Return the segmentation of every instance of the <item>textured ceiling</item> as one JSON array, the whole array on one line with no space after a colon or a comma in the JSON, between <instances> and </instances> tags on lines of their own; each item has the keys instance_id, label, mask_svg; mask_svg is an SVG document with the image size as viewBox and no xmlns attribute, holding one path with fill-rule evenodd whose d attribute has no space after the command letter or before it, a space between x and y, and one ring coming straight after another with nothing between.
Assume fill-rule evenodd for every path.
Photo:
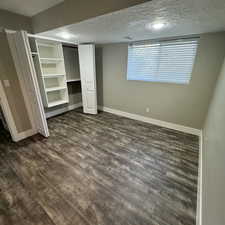
<instances>
[{"instance_id":1,"label":"textured ceiling","mask_svg":"<svg viewBox=\"0 0 225 225\"><path fill-rule=\"evenodd\" d=\"M140 40L161 38L197 34L209 32L224 31L225 29L225 0L155 0L142 4L126 9L91 19L75 24L42 33L41 35L54 38L59 38L58 34L67 31L75 36L69 40L78 43L88 42L101 43L108 43L129 41L125 37L130 37L134 40ZM153 23L156 21L160 21L166 24L165 28L159 31L154 31L150 29L146 29L146 24Z\"/></svg>"},{"instance_id":2,"label":"textured ceiling","mask_svg":"<svg viewBox=\"0 0 225 225\"><path fill-rule=\"evenodd\" d=\"M29 17L33 16L38 13L47 9L59 3L65 1L63 0L0 0L0 9L8 10L9 11L26 16L30 16Z\"/></svg>"}]
</instances>

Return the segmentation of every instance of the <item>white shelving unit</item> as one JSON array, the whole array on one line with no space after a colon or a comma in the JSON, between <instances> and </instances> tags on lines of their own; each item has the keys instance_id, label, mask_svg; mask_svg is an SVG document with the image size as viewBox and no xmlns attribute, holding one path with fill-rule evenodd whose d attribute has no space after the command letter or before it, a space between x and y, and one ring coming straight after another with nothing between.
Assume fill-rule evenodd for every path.
<instances>
[{"instance_id":1,"label":"white shelving unit","mask_svg":"<svg viewBox=\"0 0 225 225\"><path fill-rule=\"evenodd\" d=\"M42 101L45 108L45 113L48 118L50 114L55 115L60 114L61 110L64 111L68 111L74 107L82 102L81 91L81 81L79 67L79 60L78 49L76 45L70 45L63 43L51 40L47 40L36 37L29 37L29 41L32 55L38 80L41 96L42 94Z\"/></svg>"},{"instance_id":2,"label":"white shelving unit","mask_svg":"<svg viewBox=\"0 0 225 225\"><path fill-rule=\"evenodd\" d=\"M39 76L38 76L40 88L42 89L41 91L43 102L45 107L48 108L68 103L69 101L66 76L64 60L63 53L62 44L58 42L44 40L40 39L35 39L37 52L31 52L34 58L35 64L37 64Z\"/></svg>"}]
</instances>

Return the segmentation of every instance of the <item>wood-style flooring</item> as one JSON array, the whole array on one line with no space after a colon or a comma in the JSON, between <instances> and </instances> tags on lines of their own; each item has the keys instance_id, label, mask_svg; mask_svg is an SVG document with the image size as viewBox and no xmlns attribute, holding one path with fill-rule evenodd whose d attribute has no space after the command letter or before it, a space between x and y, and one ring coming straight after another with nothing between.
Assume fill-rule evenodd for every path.
<instances>
[{"instance_id":1,"label":"wood-style flooring","mask_svg":"<svg viewBox=\"0 0 225 225\"><path fill-rule=\"evenodd\" d=\"M85 115L78 111L71 112L52 118L48 120L51 136L47 139L37 135L17 143L11 142L7 133L1 129L0 134L0 225L6 225L148 225L195 225L197 192L198 162L198 136L187 134L102 112L97 115Z\"/></svg>"}]
</instances>

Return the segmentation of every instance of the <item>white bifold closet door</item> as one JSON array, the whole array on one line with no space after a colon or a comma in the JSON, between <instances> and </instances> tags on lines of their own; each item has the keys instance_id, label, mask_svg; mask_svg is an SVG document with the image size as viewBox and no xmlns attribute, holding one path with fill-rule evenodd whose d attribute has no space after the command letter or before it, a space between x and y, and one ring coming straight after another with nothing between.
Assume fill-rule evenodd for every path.
<instances>
[{"instance_id":1,"label":"white bifold closet door","mask_svg":"<svg viewBox=\"0 0 225 225\"><path fill-rule=\"evenodd\" d=\"M16 68L17 73L22 89L25 101L26 106L32 125L34 133L39 133L48 138L49 134L48 127L42 102L36 74L33 62L29 43L27 33L24 31L18 31L20 32L7 33L9 44L13 58Z\"/></svg>"},{"instance_id":2,"label":"white bifold closet door","mask_svg":"<svg viewBox=\"0 0 225 225\"><path fill-rule=\"evenodd\" d=\"M82 95L83 109L84 113L95 114L97 114L97 101L96 80L96 75L95 54L95 45L91 44L82 44L78 46L79 57L80 71L82 90Z\"/></svg>"}]
</instances>

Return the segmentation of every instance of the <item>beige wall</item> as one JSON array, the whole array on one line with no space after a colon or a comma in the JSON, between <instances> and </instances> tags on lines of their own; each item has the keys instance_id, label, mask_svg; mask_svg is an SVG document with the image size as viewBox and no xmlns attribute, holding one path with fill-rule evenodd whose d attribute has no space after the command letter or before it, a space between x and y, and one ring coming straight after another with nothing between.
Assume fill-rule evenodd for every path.
<instances>
[{"instance_id":1,"label":"beige wall","mask_svg":"<svg viewBox=\"0 0 225 225\"><path fill-rule=\"evenodd\" d=\"M223 67L219 77L209 109L206 121L203 132L203 221L202 225L224 225L225 223L225 157L225 59L224 61Z\"/></svg>"},{"instance_id":2,"label":"beige wall","mask_svg":"<svg viewBox=\"0 0 225 225\"><path fill-rule=\"evenodd\" d=\"M29 118L28 113L26 109L24 100L20 85L18 79L15 67L10 51L7 39L6 38L6 34L2 32L0 34L0 79L1 81L5 80L9 80L10 82L10 87L4 87L5 92L15 123L19 133L26 130L31 129L31 124Z\"/></svg>"},{"instance_id":3,"label":"beige wall","mask_svg":"<svg viewBox=\"0 0 225 225\"><path fill-rule=\"evenodd\" d=\"M3 10L0 9L0 27L1 27L13 30L25 30L31 32L32 30L31 18L20 15Z\"/></svg>"},{"instance_id":4,"label":"beige wall","mask_svg":"<svg viewBox=\"0 0 225 225\"><path fill-rule=\"evenodd\" d=\"M189 85L183 85L160 83L156 83L137 81L126 81L127 59L127 44L114 44L104 45L98 48L96 57L97 61L97 73L98 95L98 104L107 107L152 118L174 123L199 129L203 128L203 123L207 112L208 106L216 80L218 76L225 54L225 33L214 33L201 35L191 81ZM150 112L146 113L146 107L150 107Z\"/></svg>"},{"instance_id":5,"label":"beige wall","mask_svg":"<svg viewBox=\"0 0 225 225\"><path fill-rule=\"evenodd\" d=\"M34 33L38 33L63 26L75 23L91 18L126 8L148 1L149 0L96 0L92 1L88 0L65 0L64 2L57 5L36 15L32 18L33 24Z\"/></svg>"}]
</instances>

